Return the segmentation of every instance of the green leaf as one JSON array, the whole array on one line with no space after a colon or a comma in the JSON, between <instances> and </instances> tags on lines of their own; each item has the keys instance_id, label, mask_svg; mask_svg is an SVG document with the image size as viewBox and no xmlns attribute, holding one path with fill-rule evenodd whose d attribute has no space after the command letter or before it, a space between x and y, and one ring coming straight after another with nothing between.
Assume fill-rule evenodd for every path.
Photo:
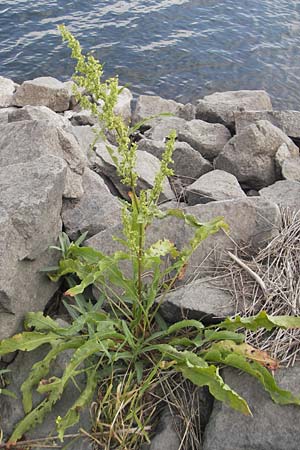
<instances>
[{"instance_id":1,"label":"green leaf","mask_svg":"<svg viewBox=\"0 0 300 450\"><path fill-rule=\"evenodd\" d=\"M290 392L279 387L271 373L264 367L262 365L255 361L248 362L244 356L240 354L227 352L227 354L222 354L222 352L217 350L215 345L215 350L209 351L205 357L206 360L221 363L241 370L258 379L264 388L270 395L273 401L279 404L295 404L300 405L300 397L296 397Z\"/></svg>"},{"instance_id":2,"label":"green leaf","mask_svg":"<svg viewBox=\"0 0 300 450\"><path fill-rule=\"evenodd\" d=\"M26 351L30 351L35 349L39 347L44 344L52 344L58 341L59 337L55 334L49 331L47 334L36 332L24 332L16 335L10 338L2 340L0 343L0 356L19 350Z\"/></svg>"},{"instance_id":3,"label":"green leaf","mask_svg":"<svg viewBox=\"0 0 300 450\"><path fill-rule=\"evenodd\" d=\"M227 318L216 326L220 328L224 328L228 330L235 330L242 327L250 330L255 331L260 328L264 328L270 330L276 327L285 329L294 328L300 328L300 317L288 316L272 316L268 315L265 311L261 311L260 313L254 316L250 317L240 317L239 315L234 318Z\"/></svg>"},{"instance_id":4,"label":"green leaf","mask_svg":"<svg viewBox=\"0 0 300 450\"><path fill-rule=\"evenodd\" d=\"M68 411L66 415L61 419L61 418L57 421L57 425L58 437L62 442L66 429L74 425L79 421L80 415L80 411L89 404L92 398L95 393L97 385L98 374L96 368L91 370L87 371L87 376L86 385L84 389Z\"/></svg>"},{"instance_id":5,"label":"green leaf","mask_svg":"<svg viewBox=\"0 0 300 450\"><path fill-rule=\"evenodd\" d=\"M176 323L170 326L167 331L166 334L170 335L171 334L184 328L194 328L197 330L202 330L204 329L204 325L199 321L197 320L192 319L188 320L183 320Z\"/></svg>"},{"instance_id":6,"label":"green leaf","mask_svg":"<svg viewBox=\"0 0 300 450\"><path fill-rule=\"evenodd\" d=\"M61 328L57 322L48 316L44 316L42 312L28 312L25 317L24 326L27 329L34 327L36 331L54 331L60 328Z\"/></svg>"},{"instance_id":7,"label":"green leaf","mask_svg":"<svg viewBox=\"0 0 300 450\"><path fill-rule=\"evenodd\" d=\"M244 342L245 338L244 334L225 330L213 330L207 329L204 331L204 335L205 339L204 338L203 343L212 341L229 340L235 342L241 343Z\"/></svg>"},{"instance_id":8,"label":"green leaf","mask_svg":"<svg viewBox=\"0 0 300 450\"><path fill-rule=\"evenodd\" d=\"M208 386L210 393L218 400L223 402L229 406L247 415L251 415L251 412L246 401L227 385L220 376L218 368L213 365L206 367L196 367L198 366L190 367L183 364L175 365L176 370L182 373L183 376L188 379L194 384L198 386Z\"/></svg>"},{"instance_id":9,"label":"green leaf","mask_svg":"<svg viewBox=\"0 0 300 450\"><path fill-rule=\"evenodd\" d=\"M45 378L49 371L51 363L55 360L58 354L68 349L74 349L78 347L84 343L85 338L78 338L65 342L60 342L55 345L48 353L43 359L35 363L32 367L28 377L23 383L21 387L21 391L23 395L23 407L26 414L32 410L32 391L34 387L40 382L42 378Z\"/></svg>"},{"instance_id":10,"label":"green leaf","mask_svg":"<svg viewBox=\"0 0 300 450\"><path fill-rule=\"evenodd\" d=\"M17 399L17 398L16 394L9 390L4 388L0 388L0 396L1 394L4 395L9 396L15 399Z\"/></svg>"}]
</instances>

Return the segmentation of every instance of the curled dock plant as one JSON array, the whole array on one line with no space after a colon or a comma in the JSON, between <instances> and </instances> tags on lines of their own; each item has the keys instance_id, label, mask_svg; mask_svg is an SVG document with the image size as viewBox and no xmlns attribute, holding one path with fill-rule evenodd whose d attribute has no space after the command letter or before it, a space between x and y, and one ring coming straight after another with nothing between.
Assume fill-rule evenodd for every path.
<instances>
[{"instance_id":1,"label":"curled dock plant","mask_svg":"<svg viewBox=\"0 0 300 450\"><path fill-rule=\"evenodd\" d=\"M40 313L27 313L25 320L25 331L0 342L0 356L16 351L31 351L47 343L49 350L44 359L34 364L22 386L24 417L15 428L8 443L15 443L32 427L43 420L63 394L68 383L84 372L86 376L85 386L65 415L56 419L58 437L63 440L66 430L78 422L81 410L96 400L94 428L97 443L101 449L136 449L151 439L159 405L160 383L175 373L198 386L206 386L214 397L244 414L251 414L248 403L223 381L219 367L231 366L250 374L260 382L275 402L282 404L300 404L300 398L278 387L270 371L277 368L278 362L263 352L247 344L242 329L249 330L300 327L300 318L280 316L272 317L263 312L251 317L228 318L220 323L205 327L199 320L186 320L170 325L165 322L159 312L159 307L166 294L181 276L191 256L204 239L222 229L228 230L222 217L203 223L193 216L176 209L161 211L158 204L164 179L172 174L172 155L176 133L170 132L153 188L137 192L136 145L129 139L132 131L114 111L120 89L116 78L101 82L103 66L90 55L84 55L77 40L62 26L60 30L77 62L74 80L77 86L77 96L84 108L89 108L98 118L102 126L102 137L107 129L113 132L117 142L116 151L107 145L122 181L129 189L128 201L123 201L122 219L124 238L118 240L124 248L111 256L82 245L84 237L71 243L66 235L61 235L59 249L61 256L58 267L50 273L53 282L65 277L70 285L66 293L72 300L66 306L72 318L72 323L64 328L51 318ZM155 220L162 220L169 216L175 216L195 230L192 238L181 250L163 236L153 245L146 244L147 228ZM59 354L68 350L72 354L61 376L49 377L50 368ZM89 286L96 286L100 293L97 301L87 300L86 293ZM35 389L42 395L42 401L34 408L32 398ZM124 260L131 266L130 276L121 269ZM167 267L163 263L167 256L170 263Z\"/></svg>"}]
</instances>

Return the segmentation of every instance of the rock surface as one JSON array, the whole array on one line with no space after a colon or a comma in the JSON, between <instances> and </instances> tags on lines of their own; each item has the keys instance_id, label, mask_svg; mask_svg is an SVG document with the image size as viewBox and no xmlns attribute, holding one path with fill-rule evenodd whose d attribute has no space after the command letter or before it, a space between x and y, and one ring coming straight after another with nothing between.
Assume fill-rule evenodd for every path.
<instances>
[{"instance_id":1,"label":"rock surface","mask_svg":"<svg viewBox=\"0 0 300 450\"><path fill-rule=\"evenodd\" d=\"M13 106L13 96L17 86L13 81L7 78L0 76L0 108L4 108L8 107Z\"/></svg>"},{"instance_id":2,"label":"rock surface","mask_svg":"<svg viewBox=\"0 0 300 450\"><path fill-rule=\"evenodd\" d=\"M223 288L219 286L209 278L201 278L186 285L178 288L166 295L160 309L164 318L170 322L176 322L185 318L192 319L197 319L206 323L210 323L216 319L221 319L235 314L235 307L232 295Z\"/></svg>"},{"instance_id":3,"label":"rock surface","mask_svg":"<svg viewBox=\"0 0 300 450\"><path fill-rule=\"evenodd\" d=\"M204 174L214 169L209 161L202 157L202 155L185 142L180 142L176 141L172 158L175 163L171 165L177 177L181 178L183 185L191 184L194 180L200 177ZM162 141L156 141L148 139L143 139L138 142L138 149L149 153L160 159L165 149L165 143Z\"/></svg>"},{"instance_id":4,"label":"rock surface","mask_svg":"<svg viewBox=\"0 0 300 450\"><path fill-rule=\"evenodd\" d=\"M101 174L103 174L109 178L122 196L126 199L128 199L128 194L129 188L120 182L120 177L117 175L115 163L113 161L104 144L96 144L96 157L94 161L95 170ZM160 161L155 156L143 151L137 150L136 170L138 175L137 193L141 189L147 189L152 187L154 183L156 173L159 171L160 165ZM174 194L171 188L168 180L165 180L163 184L163 190L161 196L161 201L166 200L174 199Z\"/></svg>"},{"instance_id":5,"label":"rock surface","mask_svg":"<svg viewBox=\"0 0 300 450\"><path fill-rule=\"evenodd\" d=\"M224 148L215 161L215 168L223 170L235 175L239 182L245 183L252 188L262 188L274 183L277 179L279 175L276 169L275 156L279 148L282 144L286 144L291 155L296 157L299 155L299 151L295 144L279 129L267 121L258 121L258 122L245 128L242 132L231 139Z\"/></svg>"},{"instance_id":6,"label":"rock surface","mask_svg":"<svg viewBox=\"0 0 300 450\"><path fill-rule=\"evenodd\" d=\"M232 130L234 130L235 120L235 112L242 110L272 110L272 104L269 96L265 91L259 90L241 90L239 91L217 92L207 96L197 102L196 107L196 118L213 123L220 123L226 126Z\"/></svg>"},{"instance_id":7,"label":"rock surface","mask_svg":"<svg viewBox=\"0 0 300 450\"><path fill-rule=\"evenodd\" d=\"M300 418L300 407L293 405L276 405L259 384L257 380L245 374L241 374L236 370L226 369L223 375L227 384L246 399L254 416L245 416L217 401L215 402L212 414L204 436L203 450L298 450L300 438L299 422ZM280 387L290 390L295 394L299 394L299 386L300 368L298 364L294 368L276 370L275 377Z\"/></svg>"},{"instance_id":8,"label":"rock surface","mask_svg":"<svg viewBox=\"0 0 300 450\"><path fill-rule=\"evenodd\" d=\"M227 172L217 169L203 175L197 180L186 188L187 203L191 206L200 203L206 203L213 201L223 200L237 198L245 198L246 194L242 190L236 178Z\"/></svg>"},{"instance_id":9,"label":"rock surface","mask_svg":"<svg viewBox=\"0 0 300 450\"><path fill-rule=\"evenodd\" d=\"M152 116L158 115L164 113L168 113L178 115L180 110L185 106L172 100L164 99L158 96L142 95L138 97L133 114L133 124L137 123Z\"/></svg>"},{"instance_id":10,"label":"rock surface","mask_svg":"<svg viewBox=\"0 0 300 450\"><path fill-rule=\"evenodd\" d=\"M72 240L76 240L83 232L88 231L88 238L106 229L110 229L121 221L121 203L110 192L102 178L99 175L87 168L86 167L83 177L83 187L84 193L80 199L76 201L64 200L62 212L62 218L65 230L68 235Z\"/></svg>"},{"instance_id":11,"label":"rock surface","mask_svg":"<svg viewBox=\"0 0 300 450\"><path fill-rule=\"evenodd\" d=\"M177 140L188 143L193 148L198 151L201 155L211 161L222 151L225 145L231 137L230 133L227 128L220 124L212 124L199 120L186 121L177 117L157 119L151 129L145 132L145 136L149 139L160 141L164 141L172 129L176 130L177 136Z\"/></svg>"},{"instance_id":12,"label":"rock surface","mask_svg":"<svg viewBox=\"0 0 300 450\"><path fill-rule=\"evenodd\" d=\"M266 243L278 233L278 228L281 222L281 217L278 206L271 202L258 197L254 198L237 199L211 202L206 204L192 206L182 208L186 213L195 215L200 222L205 222L221 216L229 226L230 232L230 238L222 231L205 239L192 256L186 269L182 284L186 283L198 277L203 277L215 270L217 263L227 257L227 250L233 251L235 247L234 242L241 245L250 244L256 249ZM193 236L194 231L181 220L175 217L169 217L163 220L157 220L147 228L147 246L162 238L170 239L181 250ZM112 239L112 235L122 237L121 227L117 226L112 229L101 232L89 239L86 244L110 255L115 251L123 249L120 244Z\"/></svg>"},{"instance_id":13,"label":"rock surface","mask_svg":"<svg viewBox=\"0 0 300 450\"><path fill-rule=\"evenodd\" d=\"M82 194L81 179L84 169L84 156L75 137L61 128L47 124L43 121L20 121L0 126L0 146L1 150L0 157L0 167L31 161L47 154L53 155L65 160L68 166L68 178L69 182L66 186L65 197L76 198ZM76 184L72 186L74 180Z\"/></svg>"},{"instance_id":14,"label":"rock surface","mask_svg":"<svg viewBox=\"0 0 300 450\"><path fill-rule=\"evenodd\" d=\"M16 164L0 168L0 188L1 192L0 203L1 216L0 261L0 339L13 334L20 328L25 311L42 310L57 288L54 283L50 283L46 276L40 272L44 267L54 265L54 256L49 252L48 247L56 242L58 235L62 228L60 215L66 172L66 165L63 160L52 156L45 156L30 162Z\"/></svg>"},{"instance_id":15,"label":"rock surface","mask_svg":"<svg viewBox=\"0 0 300 450\"><path fill-rule=\"evenodd\" d=\"M238 134L245 128L251 124L255 123L261 120L267 120L275 126L280 129L288 136L296 139L300 137L300 111L293 111L289 110L285 111L249 111L238 111L234 112L236 133Z\"/></svg>"},{"instance_id":16,"label":"rock surface","mask_svg":"<svg viewBox=\"0 0 300 450\"><path fill-rule=\"evenodd\" d=\"M265 199L273 202L282 207L287 207L295 211L300 211L300 183L295 181L291 181L281 180L283 181L278 181L274 184L260 190L259 193L260 196Z\"/></svg>"},{"instance_id":17,"label":"rock surface","mask_svg":"<svg viewBox=\"0 0 300 450\"><path fill-rule=\"evenodd\" d=\"M8 123L20 121L29 121L33 120L38 121L44 121L50 125L60 127L68 127L69 123L64 117L57 114L46 106L35 106L27 105L22 108L17 108L8 113Z\"/></svg>"},{"instance_id":18,"label":"rock surface","mask_svg":"<svg viewBox=\"0 0 300 450\"><path fill-rule=\"evenodd\" d=\"M52 77L39 77L29 81L25 81L18 87L13 100L14 105L19 106L31 105L34 106L46 106L55 111L60 112L68 110L71 98L70 88L67 85Z\"/></svg>"}]
</instances>

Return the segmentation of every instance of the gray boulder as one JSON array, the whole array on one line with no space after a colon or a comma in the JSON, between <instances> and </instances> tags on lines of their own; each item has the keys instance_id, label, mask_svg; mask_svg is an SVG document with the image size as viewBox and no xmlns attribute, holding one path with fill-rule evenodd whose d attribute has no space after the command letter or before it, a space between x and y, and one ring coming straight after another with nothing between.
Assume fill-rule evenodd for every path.
<instances>
[{"instance_id":1,"label":"gray boulder","mask_svg":"<svg viewBox=\"0 0 300 450\"><path fill-rule=\"evenodd\" d=\"M120 178L117 173L115 164L106 148L105 144L98 143L96 146L94 163L95 171L108 177L112 182L122 196L126 199L128 199L128 194L129 188L120 182ZM136 170L139 177L138 179L137 192L141 189L147 189L152 187L154 183L155 177L160 167L160 161L154 156L144 151L137 150ZM174 194L171 188L168 180L164 180L163 189L161 196L161 201L166 200L174 199Z\"/></svg>"},{"instance_id":2,"label":"gray boulder","mask_svg":"<svg viewBox=\"0 0 300 450\"><path fill-rule=\"evenodd\" d=\"M92 114L90 110L82 109L83 110L75 111L67 111L67 113L72 113L67 115L67 116L70 120L71 124L74 126L85 126L87 125L92 126L96 124L97 122L97 117Z\"/></svg>"},{"instance_id":3,"label":"gray boulder","mask_svg":"<svg viewBox=\"0 0 300 450\"><path fill-rule=\"evenodd\" d=\"M282 111L269 111L265 110L263 111L238 111L234 112L236 133L238 134L244 129L248 126L261 120L267 120L275 126L283 131L288 136L295 139L300 138L300 111L294 111L290 110Z\"/></svg>"},{"instance_id":4,"label":"gray boulder","mask_svg":"<svg viewBox=\"0 0 300 450\"><path fill-rule=\"evenodd\" d=\"M17 106L23 106L27 105L38 106L46 106L54 111L61 112L69 109L71 96L70 87L64 83L52 77L40 77L29 81L25 81L18 87L14 96L13 104Z\"/></svg>"},{"instance_id":5,"label":"gray boulder","mask_svg":"<svg viewBox=\"0 0 300 450\"><path fill-rule=\"evenodd\" d=\"M213 123L220 123L228 127L232 130L234 129L235 121L235 117L234 115L236 111L245 110L272 110L272 104L269 96L265 91L259 90L241 90L239 91L218 92L207 96L200 100L196 104L196 118Z\"/></svg>"},{"instance_id":6,"label":"gray boulder","mask_svg":"<svg viewBox=\"0 0 300 450\"><path fill-rule=\"evenodd\" d=\"M254 250L265 244L271 239L278 234L278 228L281 222L281 217L278 206L269 201L258 197L218 201L181 208L188 214L193 214L201 222L206 222L221 215L229 226L229 236L222 230L204 240L190 259L186 269L185 275L182 280L183 285L198 276L203 277L215 271L216 264L228 257L227 250L234 251L235 247L235 242L239 245L251 245ZM147 229L147 245L151 245L158 240L165 238L174 242L178 249L183 249L194 235L194 230L183 221L175 217L169 217L162 220L155 220ZM94 247L106 254L111 255L116 251L123 249L120 243L112 239L112 235L123 238L121 226L117 226L110 230L106 230L94 236L87 241L87 245Z\"/></svg>"},{"instance_id":7,"label":"gray boulder","mask_svg":"<svg viewBox=\"0 0 300 450\"><path fill-rule=\"evenodd\" d=\"M0 124L4 124L8 123L8 117L10 113L18 109L19 108L13 107L9 107L5 108L0 108Z\"/></svg>"},{"instance_id":8,"label":"gray boulder","mask_svg":"<svg viewBox=\"0 0 300 450\"><path fill-rule=\"evenodd\" d=\"M32 120L39 121L44 121L50 125L60 127L68 127L70 122L62 116L57 114L46 106L35 106L27 105L22 108L16 108L11 111L9 111L8 116L8 123L27 120L28 121Z\"/></svg>"},{"instance_id":9,"label":"gray boulder","mask_svg":"<svg viewBox=\"0 0 300 450\"><path fill-rule=\"evenodd\" d=\"M88 165L90 160L93 160L94 154L94 150L91 145L94 144L97 135L97 131L99 131L98 127L94 126L93 127L88 125L84 126L72 126L72 125L68 127L67 131L75 136L78 142L82 152L85 157L86 162ZM103 138L99 137L97 140L97 143L104 142Z\"/></svg>"},{"instance_id":10,"label":"gray boulder","mask_svg":"<svg viewBox=\"0 0 300 450\"><path fill-rule=\"evenodd\" d=\"M10 166L10 165L32 161L44 155L52 155L63 159L67 162L68 168L66 187L64 195L67 197L76 198L82 194L81 179L84 170L85 164L84 156L75 137L61 128L47 124L43 121L20 121L0 126L0 146L1 150L0 157L0 167Z\"/></svg>"},{"instance_id":11,"label":"gray boulder","mask_svg":"<svg viewBox=\"0 0 300 450\"><path fill-rule=\"evenodd\" d=\"M297 154L294 148L292 153L286 144L282 144L277 151L275 157L275 161L280 171L283 178L290 181L300 181L300 164L299 149Z\"/></svg>"},{"instance_id":12,"label":"gray boulder","mask_svg":"<svg viewBox=\"0 0 300 450\"><path fill-rule=\"evenodd\" d=\"M188 205L194 205L200 203L207 203L211 201L215 201L236 198L245 198L246 194L242 190L236 178L228 172L216 169L203 175L197 180L186 188L186 194Z\"/></svg>"},{"instance_id":13,"label":"gray boulder","mask_svg":"<svg viewBox=\"0 0 300 450\"><path fill-rule=\"evenodd\" d=\"M223 375L226 383L246 399L254 416L245 416L215 400L212 414L204 434L203 450L299 450L300 430L299 426L300 414L300 406L290 405L283 406L274 403L258 382L257 380L245 374L240 374L236 369L225 369ZM295 394L299 393L300 366L298 365L292 368L276 370L275 378L280 387L290 390Z\"/></svg>"},{"instance_id":14,"label":"gray boulder","mask_svg":"<svg viewBox=\"0 0 300 450\"><path fill-rule=\"evenodd\" d=\"M172 322L176 322L185 318L191 319L195 319L210 323L212 320L219 319L234 315L235 311L235 306L232 294L221 286L219 286L209 278L201 278L178 288L168 293L161 304L160 311L166 320ZM159 303L159 299L156 301Z\"/></svg>"},{"instance_id":15,"label":"gray boulder","mask_svg":"<svg viewBox=\"0 0 300 450\"><path fill-rule=\"evenodd\" d=\"M162 141L168 136L171 130L176 130L178 141L182 141L187 143L204 157L211 161L222 151L225 145L231 137L229 130L221 124L212 124L199 120L186 121L177 117L171 117L169 118L161 118L156 121L151 129L145 132L145 137L153 140Z\"/></svg>"},{"instance_id":16,"label":"gray boulder","mask_svg":"<svg viewBox=\"0 0 300 450\"><path fill-rule=\"evenodd\" d=\"M181 179L183 185L187 185L193 182L193 181L209 171L213 170L211 163L207 160L198 152L185 142L176 141L174 147L173 158L174 164L171 166L174 170L175 175ZM138 150L145 151L155 156L160 160L165 148L165 143L162 141L155 141L148 139L143 139L138 142Z\"/></svg>"},{"instance_id":17,"label":"gray boulder","mask_svg":"<svg viewBox=\"0 0 300 450\"><path fill-rule=\"evenodd\" d=\"M83 177L83 186L84 194L78 201L64 200L62 212L62 218L65 230L69 237L74 240L80 236L83 232L88 231L88 237L98 233L106 229L110 229L121 221L121 203L112 195L101 177L90 169L86 168Z\"/></svg>"},{"instance_id":18,"label":"gray boulder","mask_svg":"<svg viewBox=\"0 0 300 450\"><path fill-rule=\"evenodd\" d=\"M47 155L33 161L16 164L0 168L0 188L1 192L0 203L0 303L0 339L12 334L19 330L25 311L43 310L57 288L55 284L50 282L45 275L40 272L44 267L56 264L57 256L48 251L49 246L55 243L62 226L60 215L66 174L66 164L62 159Z\"/></svg>"},{"instance_id":19,"label":"gray boulder","mask_svg":"<svg viewBox=\"0 0 300 450\"><path fill-rule=\"evenodd\" d=\"M3 108L13 106L13 99L14 93L18 85L11 80L7 78L0 76L0 108Z\"/></svg>"},{"instance_id":20,"label":"gray boulder","mask_svg":"<svg viewBox=\"0 0 300 450\"><path fill-rule=\"evenodd\" d=\"M224 148L215 161L215 168L224 170L236 176L240 183L245 183L251 188L258 189L273 184L280 175L276 169L275 156L280 146L285 142L291 155L296 157L300 152L294 143L279 129L267 121L259 121L255 124L251 125L246 128L239 134L233 137Z\"/></svg>"},{"instance_id":21,"label":"gray boulder","mask_svg":"<svg viewBox=\"0 0 300 450\"><path fill-rule=\"evenodd\" d=\"M282 180L283 181L278 181L272 185L262 189L259 191L259 195L263 198L267 200L271 201L282 207L287 207L292 210L296 211L300 210L300 183L296 181L292 181Z\"/></svg>"},{"instance_id":22,"label":"gray boulder","mask_svg":"<svg viewBox=\"0 0 300 450\"><path fill-rule=\"evenodd\" d=\"M114 109L114 113L122 117L124 121L128 124L131 122L131 117L132 113L131 108L131 104L133 97L132 93L131 92L128 88L123 87L120 93L119 92L117 103Z\"/></svg>"},{"instance_id":23,"label":"gray boulder","mask_svg":"<svg viewBox=\"0 0 300 450\"><path fill-rule=\"evenodd\" d=\"M179 426L176 426L176 418L172 416L168 410L164 410L159 422L155 435L151 441L151 444L143 444L141 450L162 450L160 449L169 450L179 450L181 441L179 435L178 431L175 429Z\"/></svg>"},{"instance_id":24,"label":"gray boulder","mask_svg":"<svg viewBox=\"0 0 300 450\"><path fill-rule=\"evenodd\" d=\"M173 114L177 116L184 106L184 105L173 100L168 100L158 96L142 95L138 97L133 114L133 120L132 120L134 124L155 115L158 115L164 113L168 113Z\"/></svg>"}]
</instances>

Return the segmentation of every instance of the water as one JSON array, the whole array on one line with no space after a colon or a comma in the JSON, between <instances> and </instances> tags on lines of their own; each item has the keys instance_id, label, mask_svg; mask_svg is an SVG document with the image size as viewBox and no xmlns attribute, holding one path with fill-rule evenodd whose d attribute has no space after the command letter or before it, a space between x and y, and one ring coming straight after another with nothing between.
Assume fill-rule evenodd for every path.
<instances>
[{"instance_id":1,"label":"water","mask_svg":"<svg viewBox=\"0 0 300 450\"><path fill-rule=\"evenodd\" d=\"M264 89L271 95L274 107L300 110L300 0L134 0L128 1L114 0L108 1L90 0L0 0L0 74L11 78L18 82L36 77L49 75L65 80L70 78L74 65L69 56L69 50L62 44L56 26L64 22L80 41L85 50L93 50L98 58L105 63L105 75L110 76L118 73L123 84L128 83L135 94L154 94L184 102L193 101L212 92L243 89Z\"/></svg>"}]
</instances>

